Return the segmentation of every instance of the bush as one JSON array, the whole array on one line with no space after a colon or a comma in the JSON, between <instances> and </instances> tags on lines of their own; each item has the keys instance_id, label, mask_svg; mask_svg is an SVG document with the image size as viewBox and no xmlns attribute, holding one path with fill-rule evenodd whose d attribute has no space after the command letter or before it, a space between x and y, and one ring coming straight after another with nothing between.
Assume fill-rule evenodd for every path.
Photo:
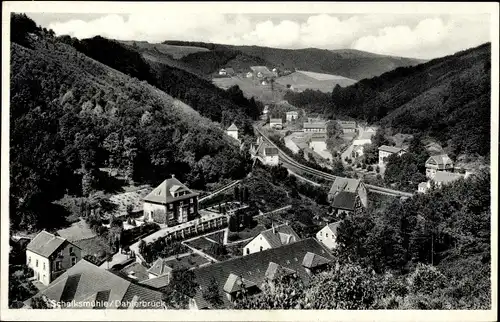
<instances>
[{"instance_id":1,"label":"bush","mask_svg":"<svg viewBox=\"0 0 500 322\"><path fill-rule=\"evenodd\" d=\"M376 171L376 173L380 173L380 167L377 165L375 169Z\"/></svg>"},{"instance_id":2,"label":"bush","mask_svg":"<svg viewBox=\"0 0 500 322\"><path fill-rule=\"evenodd\" d=\"M238 233L231 233L233 232L229 233L228 237L228 241L235 241L239 239L240 239L240 237Z\"/></svg>"},{"instance_id":3,"label":"bush","mask_svg":"<svg viewBox=\"0 0 500 322\"><path fill-rule=\"evenodd\" d=\"M368 166L367 167L368 172L369 171L373 171L373 167L370 165Z\"/></svg>"}]
</instances>

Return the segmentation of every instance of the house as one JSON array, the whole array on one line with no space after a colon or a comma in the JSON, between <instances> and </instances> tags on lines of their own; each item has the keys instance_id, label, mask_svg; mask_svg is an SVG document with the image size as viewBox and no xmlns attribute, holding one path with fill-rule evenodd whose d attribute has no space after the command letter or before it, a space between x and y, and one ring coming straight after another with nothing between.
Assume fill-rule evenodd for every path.
<instances>
[{"instance_id":1,"label":"house","mask_svg":"<svg viewBox=\"0 0 500 322\"><path fill-rule=\"evenodd\" d=\"M306 286L310 282L311 276L322 270L327 269L334 257L327 248L313 238L308 238L276 248L272 248L254 253L194 269L195 281L200 287L195 295L190 301L190 309L206 309L212 307L211 303L205 300L202 295L205 289L211 285L211 281L215 279L224 308L232 308L234 299L241 290L246 289L250 294L260 292L263 286L281 276L294 273Z\"/></svg>"},{"instance_id":2,"label":"house","mask_svg":"<svg viewBox=\"0 0 500 322\"><path fill-rule=\"evenodd\" d=\"M272 166L277 166L279 163L279 152L277 148L269 146L268 148L267 146L263 148L263 158L264 164Z\"/></svg>"},{"instance_id":3,"label":"house","mask_svg":"<svg viewBox=\"0 0 500 322\"><path fill-rule=\"evenodd\" d=\"M251 254L257 252L269 249L278 247L295 242L301 239L296 233L289 225L285 224L275 227L273 223L273 227L267 230L263 231L246 245L243 250L243 256Z\"/></svg>"},{"instance_id":4,"label":"house","mask_svg":"<svg viewBox=\"0 0 500 322\"><path fill-rule=\"evenodd\" d=\"M49 233L43 229L27 246L26 253L27 266L34 270L34 278L43 284L48 285L60 275L80 261L82 257L80 248L66 239Z\"/></svg>"},{"instance_id":5,"label":"house","mask_svg":"<svg viewBox=\"0 0 500 322\"><path fill-rule=\"evenodd\" d=\"M269 111L269 106L267 105L265 105L263 110L263 114L267 114Z\"/></svg>"},{"instance_id":6,"label":"house","mask_svg":"<svg viewBox=\"0 0 500 322\"><path fill-rule=\"evenodd\" d=\"M226 69L222 68L223 69L220 69L218 74L222 76L226 76L227 74L227 73Z\"/></svg>"},{"instance_id":7,"label":"house","mask_svg":"<svg viewBox=\"0 0 500 322\"><path fill-rule=\"evenodd\" d=\"M265 66L251 66L250 68L253 74L259 78L270 77L274 77L274 74Z\"/></svg>"},{"instance_id":8,"label":"house","mask_svg":"<svg viewBox=\"0 0 500 322\"><path fill-rule=\"evenodd\" d=\"M328 196L328 201L331 203L335 202L336 196L342 192L347 192L355 194L359 197L359 201L363 207L367 208L368 204L368 199L367 190L365 184L361 180L357 179L340 177L336 177L329 191ZM344 207L348 204L352 204L352 197L349 197L344 194L339 201L336 202L339 207Z\"/></svg>"},{"instance_id":9,"label":"house","mask_svg":"<svg viewBox=\"0 0 500 322\"><path fill-rule=\"evenodd\" d=\"M321 243L329 249L331 250L337 247L337 241L336 243L337 233L337 229L340 224L340 220L338 222L326 224L321 230L317 232L316 237Z\"/></svg>"},{"instance_id":10,"label":"house","mask_svg":"<svg viewBox=\"0 0 500 322\"><path fill-rule=\"evenodd\" d=\"M77 308L86 309L163 309L162 293L131 282L107 270L101 268L83 259L53 281L44 289L33 297L42 298L51 308L68 309L73 309ZM24 303L29 307L31 304L31 298Z\"/></svg>"},{"instance_id":11,"label":"house","mask_svg":"<svg viewBox=\"0 0 500 322\"><path fill-rule=\"evenodd\" d=\"M233 68L228 67L228 68L225 69L226 73L227 76L231 76L235 75L235 72Z\"/></svg>"},{"instance_id":12,"label":"house","mask_svg":"<svg viewBox=\"0 0 500 322\"><path fill-rule=\"evenodd\" d=\"M356 133L357 128L356 126L356 122L352 121L338 121L339 124L344 134Z\"/></svg>"},{"instance_id":13,"label":"house","mask_svg":"<svg viewBox=\"0 0 500 322\"><path fill-rule=\"evenodd\" d=\"M313 133L310 139L309 140L309 146L312 150L317 151L323 151L327 149L326 139L327 141L326 133Z\"/></svg>"},{"instance_id":14,"label":"house","mask_svg":"<svg viewBox=\"0 0 500 322\"><path fill-rule=\"evenodd\" d=\"M273 128L278 129L282 129L283 127L283 123L281 118L271 118L270 121L270 127Z\"/></svg>"},{"instance_id":15,"label":"house","mask_svg":"<svg viewBox=\"0 0 500 322\"><path fill-rule=\"evenodd\" d=\"M252 78L253 77L253 73L251 72L247 72L246 74L246 78Z\"/></svg>"},{"instance_id":16,"label":"house","mask_svg":"<svg viewBox=\"0 0 500 322\"><path fill-rule=\"evenodd\" d=\"M234 123L232 123L230 127L226 130L227 135L230 136L239 141L238 134L238 129Z\"/></svg>"},{"instance_id":17,"label":"house","mask_svg":"<svg viewBox=\"0 0 500 322\"><path fill-rule=\"evenodd\" d=\"M286 121L289 122L290 122L297 119L298 117L298 112L296 111L289 111L287 112L286 113Z\"/></svg>"},{"instance_id":18,"label":"house","mask_svg":"<svg viewBox=\"0 0 500 322\"><path fill-rule=\"evenodd\" d=\"M426 181L428 182L423 182L419 183L418 188L418 192L421 193L425 193L431 188L431 184L430 181Z\"/></svg>"},{"instance_id":19,"label":"house","mask_svg":"<svg viewBox=\"0 0 500 322\"><path fill-rule=\"evenodd\" d=\"M262 86L268 85L268 82L266 80L262 80L261 83Z\"/></svg>"},{"instance_id":20,"label":"house","mask_svg":"<svg viewBox=\"0 0 500 322\"><path fill-rule=\"evenodd\" d=\"M386 159L390 156L396 153L399 157L400 156L406 152L405 149L392 146L383 145L378 148L379 152L379 163L380 165L384 165L387 161Z\"/></svg>"},{"instance_id":21,"label":"house","mask_svg":"<svg viewBox=\"0 0 500 322\"><path fill-rule=\"evenodd\" d=\"M303 125L303 131L305 132L309 132L314 133L312 132L321 133L326 133L327 129L327 127L326 122L305 122Z\"/></svg>"},{"instance_id":22,"label":"house","mask_svg":"<svg viewBox=\"0 0 500 322\"><path fill-rule=\"evenodd\" d=\"M453 161L449 158L447 154L440 154L438 155L434 155L429 157L425 163L426 170L426 174L427 178L432 179L433 179L436 174L437 171L453 171L454 167L454 165Z\"/></svg>"},{"instance_id":23,"label":"house","mask_svg":"<svg viewBox=\"0 0 500 322\"><path fill-rule=\"evenodd\" d=\"M192 191L179 181L172 174L172 178L168 179L164 181L143 199L144 203L144 220L166 225L171 226L187 222L193 219L197 216L198 208L198 194Z\"/></svg>"},{"instance_id":24,"label":"house","mask_svg":"<svg viewBox=\"0 0 500 322\"><path fill-rule=\"evenodd\" d=\"M333 197L333 201L331 204L333 210L333 214L338 215L347 215L352 214L362 209L363 205L360 198L358 194L354 192L342 191Z\"/></svg>"}]
</instances>

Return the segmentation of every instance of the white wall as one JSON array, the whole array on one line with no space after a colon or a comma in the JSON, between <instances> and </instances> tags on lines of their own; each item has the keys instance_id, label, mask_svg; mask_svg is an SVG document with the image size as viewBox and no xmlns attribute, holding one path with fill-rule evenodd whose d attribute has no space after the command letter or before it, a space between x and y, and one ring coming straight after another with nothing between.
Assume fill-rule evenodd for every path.
<instances>
[{"instance_id":1,"label":"white wall","mask_svg":"<svg viewBox=\"0 0 500 322\"><path fill-rule=\"evenodd\" d=\"M316 238L329 249L333 249L337 247L336 238L336 237L328 226L324 226L316 235Z\"/></svg>"},{"instance_id":2,"label":"white wall","mask_svg":"<svg viewBox=\"0 0 500 322\"><path fill-rule=\"evenodd\" d=\"M379 151L379 163L382 164L387 163L383 161L383 159L389 157L392 153L385 151Z\"/></svg>"},{"instance_id":3,"label":"white wall","mask_svg":"<svg viewBox=\"0 0 500 322\"><path fill-rule=\"evenodd\" d=\"M266 165L277 166L279 163L279 156L277 155L275 156L264 156L264 162Z\"/></svg>"},{"instance_id":4,"label":"white wall","mask_svg":"<svg viewBox=\"0 0 500 322\"><path fill-rule=\"evenodd\" d=\"M227 131L227 135L232 137L236 139L237 141L238 139L238 131Z\"/></svg>"},{"instance_id":5,"label":"white wall","mask_svg":"<svg viewBox=\"0 0 500 322\"><path fill-rule=\"evenodd\" d=\"M327 149L327 147L326 142L316 141L311 141L309 145L311 149L313 149L315 151L323 151Z\"/></svg>"},{"instance_id":6,"label":"white wall","mask_svg":"<svg viewBox=\"0 0 500 322\"><path fill-rule=\"evenodd\" d=\"M358 188L358 195L360 199L361 202L366 209L368 205L368 201L367 190L365 184L362 182L361 182L359 187Z\"/></svg>"},{"instance_id":7,"label":"white wall","mask_svg":"<svg viewBox=\"0 0 500 322\"><path fill-rule=\"evenodd\" d=\"M27 250L26 253L27 266L33 269L35 278L39 281L45 285L49 285L51 281L51 276L50 263L49 259L35 253L31 251Z\"/></svg>"},{"instance_id":8,"label":"white wall","mask_svg":"<svg viewBox=\"0 0 500 322\"><path fill-rule=\"evenodd\" d=\"M262 237L262 235L258 235L258 236L254 238L251 242L246 245L243 250L243 256L254 253L262 251L268 249L272 248L271 247L267 241L267 240Z\"/></svg>"}]
</instances>

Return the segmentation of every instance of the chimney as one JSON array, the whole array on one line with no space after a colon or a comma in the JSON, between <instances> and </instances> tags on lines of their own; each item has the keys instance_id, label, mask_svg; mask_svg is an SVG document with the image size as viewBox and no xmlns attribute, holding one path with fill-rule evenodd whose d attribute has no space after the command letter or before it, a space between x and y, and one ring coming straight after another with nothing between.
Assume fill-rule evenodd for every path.
<instances>
[{"instance_id":1,"label":"chimney","mask_svg":"<svg viewBox=\"0 0 500 322\"><path fill-rule=\"evenodd\" d=\"M171 174L171 178L175 178L175 175L173 174Z\"/></svg>"},{"instance_id":2,"label":"chimney","mask_svg":"<svg viewBox=\"0 0 500 322\"><path fill-rule=\"evenodd\" d=\"M276 232L274 222L273 220L272 225L272 231L274 235Z\"/></svg>"}]
</instances>

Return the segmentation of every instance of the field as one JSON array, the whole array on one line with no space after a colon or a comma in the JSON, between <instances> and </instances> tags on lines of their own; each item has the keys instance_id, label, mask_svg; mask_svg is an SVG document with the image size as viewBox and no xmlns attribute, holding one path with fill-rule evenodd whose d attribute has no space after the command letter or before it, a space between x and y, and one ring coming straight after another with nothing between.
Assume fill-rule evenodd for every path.
<instances>
[{"instance_id":1,"label":"field","mask_svg":"<svg viewBox=\"0 0 500 322\"><path fill-rule=\"evenodd\" d=\"M325 93L330 93L336 85L340 85L342 87L348 86L353 84L356 82L355 80L336 75L316 73L305 71L298 71L288 75L280 77L275 81L285 87L290 84L292 90L303 91L307 89L318 90Z\"/></svg>"},{"instance_id":2,"label":"field","mask_svg":"<svg viewBox=\"0 0 500 322\"><path fill-rule=\"evenodd\" d=\"M274 92L271 88L271 85L261 85L251 78L249 79L239 76L233 76L235 77L213 78L212 80L213 84L223 89L226 89L237 84L247 98L255 97L255 99L259 100L264 103L270 103L283 100L283 97L286 91L285 87L279 84L275 83L274 86Z\"/></svg>"}]
</instances>

